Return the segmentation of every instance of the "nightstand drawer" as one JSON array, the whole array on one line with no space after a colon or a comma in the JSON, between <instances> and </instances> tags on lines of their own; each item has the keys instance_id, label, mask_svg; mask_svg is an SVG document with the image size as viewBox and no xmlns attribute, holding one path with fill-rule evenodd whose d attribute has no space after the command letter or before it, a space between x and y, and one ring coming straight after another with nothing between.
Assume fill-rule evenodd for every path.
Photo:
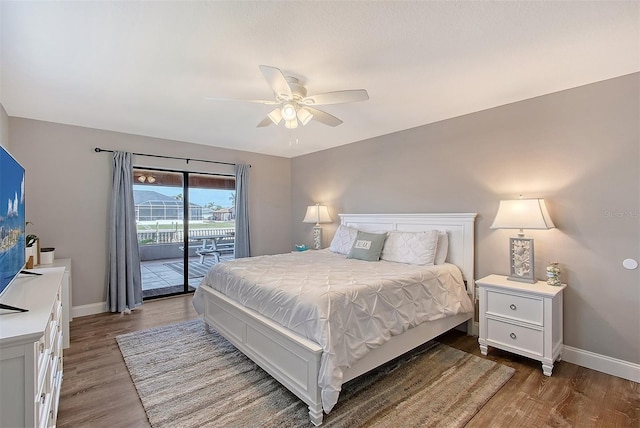
<instances>
[{"instance_id":1,"label":"nightstand drawer","mask_svg":"<svg viewBox=\"0 0 640 428\"><path fill-rule=\"evenodd\" d=\"M487 340L495 343L504 345L508 347L514 348L538 355L543 355L543 331L528 328L491 319L487 319Z\"/></svg>"},{"instance_id":2,"label":"nightstand drawer","mask_svg":"<svg viewBox=\"0 0 640 428\"><path fill-rule=\"evenodd\" d=\"M539 325L543 325L543 300L540 298L514 295L492 290L487 290L487 313L531 323Z\"/></svg>"}]
</instances>

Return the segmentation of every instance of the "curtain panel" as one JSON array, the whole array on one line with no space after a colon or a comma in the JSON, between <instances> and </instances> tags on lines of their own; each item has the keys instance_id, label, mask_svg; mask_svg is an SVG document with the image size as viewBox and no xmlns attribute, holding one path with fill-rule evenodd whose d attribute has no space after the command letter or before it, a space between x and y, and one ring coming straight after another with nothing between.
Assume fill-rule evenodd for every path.
<instances>
[{"instance_id":1,"label":"curtain panel","mask_svg":"<svg viewBox=\"0 0 640 428\"><path fill-rule=\"evenodd\" d=\"M109 311L114 312L127 312L142 304L142 287L139 252L135 219L135 208L133 194L133 177L132 154L125 152L113 152L113 181L109 222L109 256L108 295Z\"/></svg>"},{"instance_id":2,"label":"curtain panel","mask_svg":"<svg viewBox=\"0 0 640 428\"><path fill-rule=\"evenodd\" d=\"M251 257L250 240L249 213L248 202L248 186L250 165L238 164L235 167L236 181L236 223L235 246L235 258Z\"/></svg>"}]
</instances>

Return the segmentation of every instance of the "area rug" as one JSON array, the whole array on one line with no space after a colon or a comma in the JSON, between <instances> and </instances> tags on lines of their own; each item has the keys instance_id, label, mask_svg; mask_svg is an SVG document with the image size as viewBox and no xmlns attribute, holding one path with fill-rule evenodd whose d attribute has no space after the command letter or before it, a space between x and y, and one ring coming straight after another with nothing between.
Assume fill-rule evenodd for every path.
<instances>
[{"instance_id":1,"label":"area rug","mask_svg":"<svg viewBox=\"0 0 640 428\"><path fill-rule=\"evenodd\" d=\"M204 264L196 261L189 261L188 266L188 278L195 278L204 277L210 269L215 263L214 257L205 258ZM184 272L184 262L172 262L170 263L164 263L164 265L181 274L185 273Z\"/></svg>"},{"instance_id":2,"label":"area rug","mask_svg":"<svg viewBox=\"0 0 640 428\"><path fill-rule=\"evenodd\" d=\"M235 348L214 330L206 331L202 319L117 336L117 341L152 427L311 427L306 405ZM514 369L432 341L414 351L344 385L338 402L332 411L324 417L323 427L463 427L514 373Z\"/></svg>"}]
</instances>

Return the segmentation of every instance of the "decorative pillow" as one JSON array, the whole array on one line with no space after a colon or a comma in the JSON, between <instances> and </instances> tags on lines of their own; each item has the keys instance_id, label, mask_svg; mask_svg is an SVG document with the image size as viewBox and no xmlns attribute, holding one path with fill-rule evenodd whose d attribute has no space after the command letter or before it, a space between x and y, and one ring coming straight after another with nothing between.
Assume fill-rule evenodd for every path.
<instances>
[{"instance_id":1,"label":"decorative pillow","mask_svg":"<svg viewBox=\"0 0 640 428\"><path fill-rule=\"evenodd\" d=\"M446 260L448 253L448 243L449 245L448 235L446 231L438 231L438 238L436 251L434 263L436 265L444 264Z\"/></svg>"},{"instance_id":2,"label":"decorative pillow","mask_svg":"<svg viewBox=\"0 0 640 428\"><path fill-rule=\"evenodd\" d=\"M387 261L419 265L433 265L435 258L438 239L438 230L431 230L422 232L389 232L387 239L382 252L381 259Z\"/></svg>"},{"instance_id":3,"label":"decorative pillow","mask_svg":"<svg viewBox=\"0 0 640 428\"><path fill-rule=\"evenodd\" d=\"M340 225L336 231L334 236L330 245L330 250L333 252L343 254L348 254L353 246L357 236L358 230L354 228L342 225Z\"/></svg>"},{"instance_id":4,"label":"decorative pillow","mask_svg":"<svg viewBox=\"0 0 640 428\"><path fill-rule=\"evenodd\" d=\"M377 234L358 231L355 241L347 257L350 259L356 259L368 261L379 261L386 237L387 239L387 234Z\"/></svg>"}]
</instances>

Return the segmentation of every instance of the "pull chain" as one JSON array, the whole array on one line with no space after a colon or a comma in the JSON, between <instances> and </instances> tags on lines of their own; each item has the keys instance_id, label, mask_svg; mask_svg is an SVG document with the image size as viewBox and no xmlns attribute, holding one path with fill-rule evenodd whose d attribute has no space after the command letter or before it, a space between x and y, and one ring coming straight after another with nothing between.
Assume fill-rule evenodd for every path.
<instances>
[{"instance_id":1,"label":"pull chain","mask_svg":"<svg viewBox=\"0 0 640 428\"><path fill-rule=\"evenodd\" d=\"M289 142L289 147L292 147L293 145L293 138L294 136L293 131L290 135ZM295 136L295 145L297 145L299 144L299 140L297 136Z\"/></svg>"}]
</instances>

